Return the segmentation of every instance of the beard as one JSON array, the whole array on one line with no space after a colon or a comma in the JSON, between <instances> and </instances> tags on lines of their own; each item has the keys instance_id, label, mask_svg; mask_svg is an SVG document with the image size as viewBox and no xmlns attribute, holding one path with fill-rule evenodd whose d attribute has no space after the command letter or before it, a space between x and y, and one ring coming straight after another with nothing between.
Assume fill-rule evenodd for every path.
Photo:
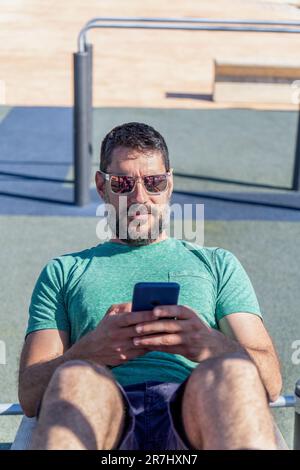
<instances>
[{"instance_id":1,"label":"beard","mask_svg":"<svg viewBox=\"0 0 300 470\"><path fill-rule=\"evenodd\" d=\"M110 210L108 208L108 217L107 219L113 238L117 238L128 245L133 246L139 246L148 245L155 242L160 236L164 230L168 227L170 220L170 210L169 199L166 204L148 205L133 204L127 208L127 203L120 211L110 214ZM136 219L130 220L134 214L139 213L147 215L144 219ZM105 198L105 204L109 203L107 195Z\"/></svg>"},{"instance_id":2,"label":"beard","mask_svg":"<svg viewBox=\"0 0 300 470\"><path fill-rule=\"evenodd\" d=\"M121 238L119 232L120 223L119 220L117 221L116 232L117 235L120 240L132 246L137 246L148 245L156 241L156 240L161 234L163 230L163 225L161 216L157 222L156 221L157 227L157 231L154 232L149 228L143 231L142 226L127 227L127 235L125 238Z\"/></svg>"}]
</instances>

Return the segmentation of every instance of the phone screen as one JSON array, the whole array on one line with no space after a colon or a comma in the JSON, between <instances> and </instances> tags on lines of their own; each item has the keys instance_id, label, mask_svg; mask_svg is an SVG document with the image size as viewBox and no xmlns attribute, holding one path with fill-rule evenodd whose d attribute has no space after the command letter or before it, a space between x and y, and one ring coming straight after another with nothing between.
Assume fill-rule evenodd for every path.
<instances>
[{"instance_id":1,"label":"phone screen","mask_svg":"<svg viewBox=\"0 0 300 470\"><path fill-rule=\"evenodd\" d=\"M132 311L153 310L156 306L161 305L177 305L178 301L180 286L178 283L172 282L142 282L136 284L134 288L132 304Z\"/></svg>"}]
</instances>

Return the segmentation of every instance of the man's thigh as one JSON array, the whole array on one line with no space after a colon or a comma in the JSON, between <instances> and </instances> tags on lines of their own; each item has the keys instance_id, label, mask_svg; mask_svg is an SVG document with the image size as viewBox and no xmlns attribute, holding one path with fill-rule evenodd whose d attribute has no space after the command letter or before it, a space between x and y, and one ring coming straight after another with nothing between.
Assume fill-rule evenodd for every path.
<instances>
[{"instance_id":1,"label":"man's thigh","mask_svg":"<svg viewBox=\"0 0 300 470\"><path fill-rule=\"evenodd\" d=\"M117 450L184 450L192 448L185 433L182 418L182 400L187 380L182 383L178 383L149 381L122 387L117 381L116 383L121 393L123 399L125 419L122 434L116 446ZM38 421L42 404L42 399L38 405L36 415Z\"/></svg>"}]
</instances>

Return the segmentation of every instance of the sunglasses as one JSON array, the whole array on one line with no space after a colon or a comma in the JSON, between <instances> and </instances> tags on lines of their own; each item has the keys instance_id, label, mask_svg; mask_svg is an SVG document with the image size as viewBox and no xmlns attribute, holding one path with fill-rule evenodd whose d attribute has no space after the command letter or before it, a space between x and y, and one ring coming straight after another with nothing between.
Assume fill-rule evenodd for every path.
<instances>
[{"instance_id":1,"label":"sunglasses","mask_svg":"<svg viewBox=\"0 0 300 470\"><path fill-rule=\"evenodd\" d=\"M150 194L160 194L166 191L168 187L168 178L171 174L171 171L163 174L155 175L149 175L141 177L136 177L125 175L115 175L106 173L100 170L100 173L104 175L105 180L110 182L110 188L113 193L118 194L129 194L133 192L135 188L137 180L142 179L146 192Z\"/></svg>"}]
</instances>

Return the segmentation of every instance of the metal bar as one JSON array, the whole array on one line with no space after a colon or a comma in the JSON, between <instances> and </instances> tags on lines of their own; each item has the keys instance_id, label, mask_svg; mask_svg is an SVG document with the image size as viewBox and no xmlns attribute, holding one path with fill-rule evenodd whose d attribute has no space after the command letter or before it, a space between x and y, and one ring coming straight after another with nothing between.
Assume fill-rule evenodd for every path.
<instances>
[{"instance_id":1,"label":"metal bar","mask_svg":"<svg viewBox=\"0 0 300 470\"><path fill-rule=\"evenodd\" d=\"M78 50L82 53L85 49L86 39L85 39L87 31L94 28L109 29L139 29L162 30L171 30L194 31L207 31L240 32L251 32L274 33L300 33L300 28L263 28L265 27L258 28L254 26L253 27L233 26L184 26L162 25L158 24L154 25L131 23L117 24L119 23L97 24L93 23L84 27L80 32L78 38Z\"/></svg>"},{"instance_id":2,"label":"metal bar","mask_svg":"<svg viewBox=\"0 0 300 470\"><path fill-rule=\"evenodd\" d=\"M95 17L87 22L86 26L96 22L103 21L121 21L119 22L128 21L157 22L170 23L185 23L208 24L231 24L254 25L267 25L280 26L278 25L287 26L300 26L300 21L282 21L244 20L230 19L222 20L224 19L202 18L194 18L190 17L182 18L166 17L168 18L154 17Z\"/></svg>"},{"instance_id":3,"label":"metal bar","mask_svg":"<svg viewBox=\"0 0 300 470\"><path fill-rule=\"evenodd\" d=\"M88 68L88 131L89 135L88 142L88 154L90 162L90 167L92 167L93 147L93 99L92 95L93 91L93 44L87 44L86 47L87 47L86 51L88 54L89 61Z\"/></svg>"},{"instance_id":4,"label":"metal bar","mask_svg":"<svg viewBox=\"0 0 300 470\"><path fill-rule=\"evenodd\" d=\"M294 418L294 444L293 449L296 450L300 450L300 380L298 380L295 387L295 401L296 399Z\"/></svg>"},{"instance_id":5,"label":"metal bar","mask_svg":"<svg viewBox=\"0 0 300 470\"><path fill-rule=\"evenodd\" d=\"M290 190L286 194L277 192L253 192L250 194L246 192L240 192L235 195L231 195L227 192L223 191L207 191L197 192L186 190L174 190L173 193L176 194L191 196L203 199L204 198L212 200L217 200L230 202L250 205L252 206L267 207L295 211L300 211L300 201L298 195Z\"/></svg>"},{"instance_id":6,"label":"metal bar","mask_svg":"<svg viewBox=\"0 0 300 470\"><path fill-rule=\"evenodd\" d=\"M277 400L274 402L270 402L269 405L272 408L285 408L294 407L296 403L296 399L294 395L286 395L282 396L279 396Z\"/></svg>"},{"instance_id":7,"label":"metal bar","mask_svg":"<svg viewBox=\"0 0 300 470\"><path fill-rule=\"evenodd\" d=\"M18 404L9 403L7 404L0 404L0 416L11 415L23 415L24 413L20 405Z\"/></svg>"},{"instance_id":8,"label":"metal bar","mask_svg":"<svg viewBox=\"0 0 300 470\"><path fill-rule=\"evenodd\" d=\"M82 206L90 202L89 188L90 176L91 169L89 153L89 110L90 96L88 91L89 83L89 56L87 52L79 52L74 54L74 123L74 170L75 176L74 199L77 206Z\"/></svg>"},{"instance_id":9,"label":"metal bar","mask_svg":"<svg viewBox=\"0 0 300 470\"><path fill-rule=\"evenodd\" d=\"M293 172L293 176L292 189L296 191L300 191L300 111L299 109L298 114L297 133L295 149L295 154Z\"/></svg>"}]
</instances>

